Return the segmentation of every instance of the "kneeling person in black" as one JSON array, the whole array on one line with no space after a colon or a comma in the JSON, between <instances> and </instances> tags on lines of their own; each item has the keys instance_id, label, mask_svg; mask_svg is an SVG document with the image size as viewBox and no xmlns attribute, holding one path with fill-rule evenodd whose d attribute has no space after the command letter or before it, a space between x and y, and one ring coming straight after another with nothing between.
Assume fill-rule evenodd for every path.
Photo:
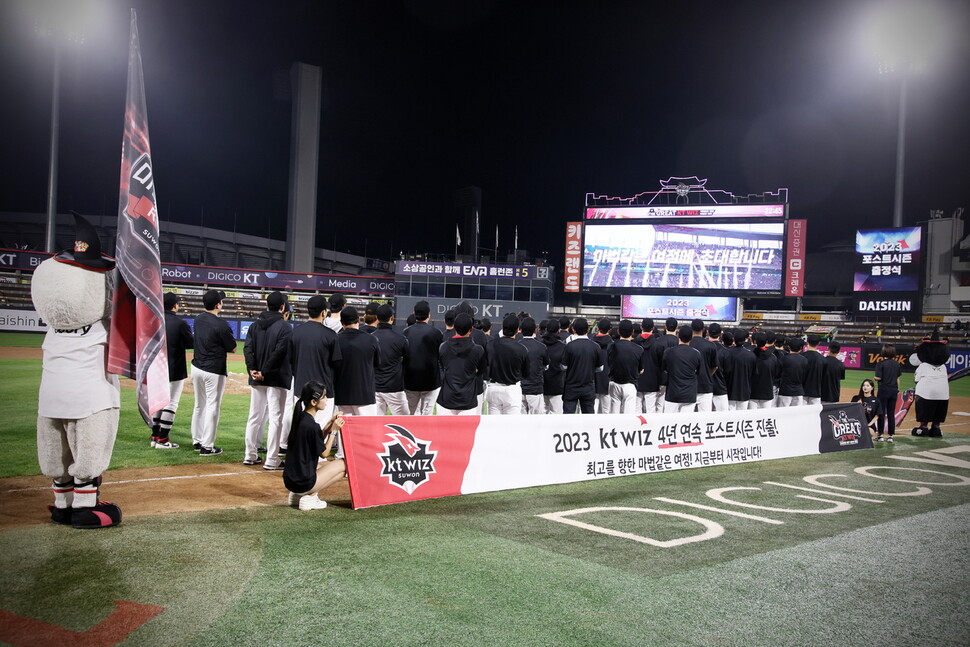
<instances>
[{"instance_id":1,"label":"kneeling person in black","mask_svg":"<svg viewBox=\"0 0 970 647\"><path fill-rule=\"evenodd\" d=\"M346 473L346 462L341 458L331 461L318 461L329 456L336 436L345 422L339 411L322 430L313 417L326 407L325 385L317 381L310 381L302 389L300 398L294 408L287 458L283 472L283 483L290 492L289 504L305 511L325 508L327 504L318 498L318 492L342 479Z\"/></svg>"}]
</instances>

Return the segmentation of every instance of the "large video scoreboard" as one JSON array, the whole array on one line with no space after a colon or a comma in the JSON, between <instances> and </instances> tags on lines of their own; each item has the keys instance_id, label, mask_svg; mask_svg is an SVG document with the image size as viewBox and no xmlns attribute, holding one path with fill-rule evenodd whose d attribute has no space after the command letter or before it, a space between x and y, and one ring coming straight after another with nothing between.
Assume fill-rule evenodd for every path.
<instances>
[{"instance_id":1,"label":"large video scoreboard","mask_svg":"<svg viewBox=\"0 0 970 647\"><path fill-rule=\"evenodd\" d=\"M781 295L784 289L786 225L786 205L737 205L670 206L586 207L583 229L581 289L586 292L639 295L699 295L728 296Z\"/></svg>"}]
</instances>

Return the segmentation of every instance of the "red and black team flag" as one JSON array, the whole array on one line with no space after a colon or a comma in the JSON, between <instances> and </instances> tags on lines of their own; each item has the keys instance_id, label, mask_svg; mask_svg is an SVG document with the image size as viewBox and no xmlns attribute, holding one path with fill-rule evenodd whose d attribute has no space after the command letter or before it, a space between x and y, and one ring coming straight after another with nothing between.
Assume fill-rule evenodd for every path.
<instances>
[{"instance_id":1,"label":"red and black team flag","mask_svg":"<svg viewBox=\"0 0 970 647\"><path fill-rule=\"evenodd\" d=\"M135 12L132 8L126 106L120 181L120 193L116 248L117 274L113 296L108 355L108 371L136 380L139 411L147 424L151 425L153 414L166 406L169 399L167 355L158 238L158 222L147 121L143 74Z\"/></svg>"}]
</instances>

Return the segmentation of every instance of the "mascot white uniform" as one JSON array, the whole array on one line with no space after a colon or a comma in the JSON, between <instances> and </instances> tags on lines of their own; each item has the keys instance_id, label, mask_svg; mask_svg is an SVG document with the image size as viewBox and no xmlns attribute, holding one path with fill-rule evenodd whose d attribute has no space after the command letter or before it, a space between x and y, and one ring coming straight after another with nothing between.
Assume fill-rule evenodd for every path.
<instances>
[{"instance_id":1,"label":"mascot white uniform","mask_svg":"<svg viewBox=\"0 0 970 647\"><path fill-rule=\"evenodd\" d=\"M119 422L120 398L118 378L106 371L108 331L114 261L101 254L97 231L82 217L75 214L77 232L73 250L61 252L40 264L34 273L30 290L34 306L49 328L43 344L43 369L39 395L37 433L38 457L41 471L53 480L54 505L50 507L52 521L78 528L102 528L117 525L121 520L121 510L114 504L98 501L101 478L111 459Z\"/></svg>"}]
</instances>

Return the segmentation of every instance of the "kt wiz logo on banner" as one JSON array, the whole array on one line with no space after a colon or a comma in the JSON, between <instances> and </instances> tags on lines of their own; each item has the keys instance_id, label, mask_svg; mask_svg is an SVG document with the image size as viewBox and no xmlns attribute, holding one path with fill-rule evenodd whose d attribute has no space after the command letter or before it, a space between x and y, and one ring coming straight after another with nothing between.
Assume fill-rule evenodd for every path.
<instances>
[{"instance_id":1,"label":"kt wiz logo on banner","mask_svg":"<svg viewBox=\"0 0 970 647\"><path fill-rule=\"evenodd\" d=\"M428 480L430 474L435 473L434 462L438 452L429 450L431 442L416 438L412 433L402 426L395 424L384 425L395 433L385 434L392 440L383 443L384 453L378 455L382 462L381 476L387 477L390 484L396 485L410 494Z\"/></svg>"}]
</instances>

